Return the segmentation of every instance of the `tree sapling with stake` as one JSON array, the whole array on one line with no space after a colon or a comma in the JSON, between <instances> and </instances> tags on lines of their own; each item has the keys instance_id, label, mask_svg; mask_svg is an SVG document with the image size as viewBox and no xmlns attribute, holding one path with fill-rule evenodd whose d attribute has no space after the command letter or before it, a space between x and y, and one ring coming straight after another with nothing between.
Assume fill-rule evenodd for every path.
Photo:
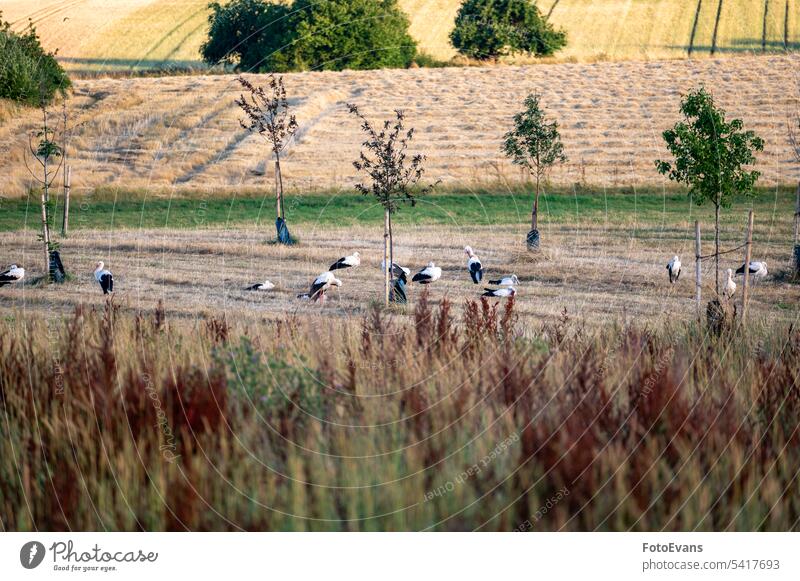
<instances>
[{"instance_id":1,"label":"tree sapling with stake","mask_svg":"<svg viewBox=\"0 0 800 581\"><path fill-rule=\"evenodd\" d=\"M674 158L674 163L656 159L655 166L660 173L668 176L670 180L687 185L690 197L698 206L709 200L715 208L715 289L719 295L720 217L720 209L730 207L734 194L741 194L751 197L755 195L754 186L761 173L756 170L747 170L744 166L750 166L756 162L754 151L763 151L764 141L751 130L743 131L743 121L736 119L726 122L725 111L716 106L713 97L703 86L685 95L681 102L680 110L684 118L671 129L664 131L663 136L668 149Z\"/></svg>"},{"instance_id":2,"label":"tree sapling with stake","mask_svg":"<svg viewBox=\"0 0 800 581\"><path fill-rule=\"evenodd\" d=\"M381 129L376 129L354 104L347 104L349 112L360 119L361 127L367 138L362 144L359 160L352 162L358 172L364 172L370 180L368 184L359 183L354 187L365 196L373 195L384 208L384 303L388 306L394 281L393 268L393 247L392 216L397 209L399 204L404 202L414 206L418 196L428 193L435 184L420 188L416 188L424 172L423 165L426 156L419 154L413 155L409 161L407 150L409 142L413 139L414 128L406 130L404 124L405 116L401 110L395 110L395 120L385 120Z\"/></svg>"},{"instance_id":3,"label":"tree sapling with stake","mask_svg":"<svg viewBox=\"0 0 800 581\"><path fill-rule=\"evenodd\" d=\"M290 114L286 92L282 77L269 74L268 91L259 86L255 86L242 76L238 76L238 81L249 94L249 98L243 94L235 101L245 114L246 119L240 119L240 125L248 131L260 135L269 143L275 159L276 205L276 226L279 243L286 244L292 243L285 220L283 186L280 163L281 153L299 128L295 116Z\"/></svg>"},{"instance_id":4,"label":"tree sapling with stake","mask_svg":"<svg viewBox=\"0 0 800 581\"><path fill-rule=\"evenodd\" d=\"M540 96L535 93L527 96L524 102L525 110L515 115L513 119L514 128L505 134L502 148L505 155L511 158L513 164L523 167L535 178L535 194L531 217L531 229L527 236L527 245L530 250L539 249L538 208L542 182L546 179L548 171L557 163L565 163L567 158L564 154L557 121L551 121L546 118L540 104Z\"/></svg>"}]
</instances>

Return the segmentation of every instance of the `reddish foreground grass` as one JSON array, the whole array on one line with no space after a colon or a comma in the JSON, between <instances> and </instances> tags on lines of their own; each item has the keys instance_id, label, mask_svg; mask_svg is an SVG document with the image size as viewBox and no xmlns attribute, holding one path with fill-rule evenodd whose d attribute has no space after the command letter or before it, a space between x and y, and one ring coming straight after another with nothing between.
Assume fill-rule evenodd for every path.
<instances>
[{"instance_id":1,"label":"reddish foreground grass","mask_svg":"<svg viewBox=\"0 0 800 581\"><path fill-rule=\"evenodd\" d=\"M445 301L435 308L420 299L410 321L374 308L360 323L301 317L238 327L218 318L191 325L167 322L162 311L132 318L109 304L104 311L79 308L68 320L27 319L0 323L0 513L2 530L634 530L797 530L800 516L798 427L800 423L800 333L791 326L753 324L746 330L711 338L695 323L655 328L617 325L590 332L565 313L557 323L522 329L511 303L466 302L462 324L455 323L457 307Z\"/></svg>"}]
</instances>

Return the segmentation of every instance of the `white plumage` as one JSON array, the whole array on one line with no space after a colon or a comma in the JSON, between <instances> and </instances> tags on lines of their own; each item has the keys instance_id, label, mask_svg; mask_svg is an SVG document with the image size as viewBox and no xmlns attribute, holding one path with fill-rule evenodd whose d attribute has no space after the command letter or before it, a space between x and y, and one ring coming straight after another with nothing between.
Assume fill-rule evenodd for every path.
<instances>
[{"instance_id":1,"label":"white plumage","mask_svg":"<svg viewBox=\"0 0 800 581\"><path fill-rule=\"evenodd\" d=\"M12 264L9 268L0 274L0 287L20 281L24 278L25 273L24 268L20 267L16 264Z\"/></svg>"},{"instance_id":2,"label":"white plumage","mask_svg":"<svg viewBox=\"0 0 800 581\"><path fill-rule=\"evenodd\" d=\"M263 282L254 284L246 288L245 290L254 291L264 291L271 290L275 288L275 284L268 280L266 280Z\"/></svg>"},{"instance_id":3,"label":"white plumage","mask_svg":"<svg viewBox=\"0 0 800 581\"><path fill-rule=\"evenodd\" d=\"M331 289L333 286L340 287L342 283L341 280L337 279L332 272L328 271L316 277L312 284L308 293L298 295L298 298L317 300L324 304L327 291Z\"/></svg>"},{"instance_id":4,"label":"white plumage","mask_svg":"<svg viewBox=\"0 0 800 581\"><path fill-rule=\"evenodd\" d=\"M402 266L395 262L392 262L392 274L393 278L401 280L405 283L407 283L407 278L411 273L410 269ZM382 259L381 264L381 272L386 272L386 261Z\"/></svg>"},{"instance_id":5,"label":"white plumage","mask_svg":"<svg viewBox=\"0 0 800 581\"><path fill-rule=\"evenodd\" d=\"M474 284L479 284L482 279L483 275L482 263L476 255L471 247L472 246L465 246L464 250L468 257L467 266L470 275Z\"/></svg>"},{"instance_id":6,"label":"white plumage","mask_svg":"<svg viewBox=\"0 0 800 581\"><path fill-rule=\"evenodd\" d=\"M496 289L485 288L485 292L481 295L485 297L505 298L509 298L515 296L516 292L513 286L504 288Z\"/></svg>"},{"instance_id":7,"label":"white plumage","mask_svg":"<svg viewBox=\"0 0 800 581\"><path fill-rule=\"evenodd\" d=\"M678 281L681 271L681 262L678 256L676 254L669 262L666 267L668 271L669 278L671 285Z\"/></svg>"},{"instance_id":8,"label":"white plumage","mask_svg":"<svg viewBox=\"0 0 800 581\"><path fill-rule=\"evenodd\" d=\"M353 254L341 258L334 263L330 266L329 271L333 271L339 269L343 269L347 268L356 267L360 265L360 257L359 252L354 252Z\"/></svg>"},{"instance_id":9,"label":"white plumage","mask_svg":"<svg viewBox=\"0 0 800 581\"><path fill-rule=\"evenodd\" d=\"M733 279L732 270L728 268L726 272L727 278L725 285L723 289L723 294L728 300L735 294L737 286Z\"/></svg>"},{"instance_id":10,"label":"white plumage","mask_svg":"<svg viewBox=\"0 0 800 581\"><path fill-rule=\"evenodd\" d=\"M519 284L519 278L514 274L506 275L499 279L489 281L489 284L501 286L515 286Z\"/></svg>"},{"instance_id":11,"label":"white plumage","mask_svg":"<svg viewBox=\"0 0 800 581\"><path fill-rule=\"evenodd\" d=\"M441 268L435 266L434 262L430 262L425 268L421 270L412 278L412 282L417 282L421 284L429 284L436 281L441 278L442 272Z\"/></svg>"},{"instance_id":12,"label":"white plumage","mask_svg":"<svg viewBox=\"0 0 800 581\"><path fill-rule=\"evenodd\" d=\"M754 281L758 281L766 277L768 273L766 261L751 261L749 267L749 272L752 276ZM744 274L745 265L744 264L736 270L736 274Z\"/></svg>"},{"instance_id":13,"label":"white plumage","mask_svg":"<svg viewBox=\"0 0 800 581\"><path fill-rule=\"evenodd\" d=\"M104 295L113 293L113 275L109 270L104 268L104 263L100 261L96 263L96 268L94 272L95 278L100 285Z\"/></svg>"}]
</instances>

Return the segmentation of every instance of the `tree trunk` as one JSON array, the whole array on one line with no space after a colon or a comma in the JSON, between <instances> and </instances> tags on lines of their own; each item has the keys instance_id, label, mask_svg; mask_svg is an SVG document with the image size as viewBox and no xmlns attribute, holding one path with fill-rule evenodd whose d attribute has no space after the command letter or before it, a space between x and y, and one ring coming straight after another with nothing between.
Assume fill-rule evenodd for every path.
<instances>
[{"instance_id":1,"label":"tree trunk","mask_svg":"<svg viewBox=\"0 0 800 581\"><path fill-rule=\"evenodd\" d=\"M279 155L276 153L275 169L276 191L276 217L281 218L285 220L283 204L283 194L282 179L280 167Z\"/></svg>"},{"instance_id":2,"label":"tree trunk","mask_svg":"<svg viewBox=\"0 0 800 581\"><path fill-rule=\"evenodd\" d=\"M46 193L46 186L42 188L41 199L41 209L42 231L42 238L44 258L44 269L45 277L49 277L49 269L50 263L49 252L50 244L47 210Z\"/></svg>"},{"instance_id":3,"label":"tree trunk","mask_svg":"<svg viewBox=\"0 0 800 581\"><path fill-rule=\"evenodd\" d=\"M389 307L390 289L391 264L390 259L391 254L390 247L390 224L391 220L389 208L387 208L384 215L384 263L386 267L384 270L384 298L385 306Z\"/></svg>"},{"instance_id":4,"label":"tree trunk","mask_svg":"<svg viewBox=\"0 0 800 581\"><path fill-rule=\"evenodd\" d=\"M393 227L391 213L389 213L389 262L390 284L393 283L393 263L394 265L393 256Z\"/></svg>"},{"instance_id":5,"label":"tree trunk","mask_svg":"<svg viewBox=\"0 0 800 581\"><path fill-rule=\"evenodd\" d=\"M718 296L720 288L719 283L719 274L720 270L719 266L720 236L720 205L718 202L715 206L715 289Z\"/></svg>"}]
</instances>

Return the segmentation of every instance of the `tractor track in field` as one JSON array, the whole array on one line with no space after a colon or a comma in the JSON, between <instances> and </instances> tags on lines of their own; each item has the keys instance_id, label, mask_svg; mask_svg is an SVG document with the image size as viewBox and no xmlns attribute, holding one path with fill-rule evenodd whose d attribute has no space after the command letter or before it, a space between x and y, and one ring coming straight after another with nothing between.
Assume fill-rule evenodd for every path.
<instances>
[{"instance_id":1,"label":"tractor track in field","mask_svg":"<svg viewBox=\"0 0 800 581\"><path fill-rule=\"evenodd\" d=\"M86 0L65 0L61 2L52 4L40 9L36 10L17 20L11 23L12 27L20 23L29 21L33 24L39 23L45 20L62 13L67 10L75 6L86 2Z\"/></svg>"}]
</instances>

